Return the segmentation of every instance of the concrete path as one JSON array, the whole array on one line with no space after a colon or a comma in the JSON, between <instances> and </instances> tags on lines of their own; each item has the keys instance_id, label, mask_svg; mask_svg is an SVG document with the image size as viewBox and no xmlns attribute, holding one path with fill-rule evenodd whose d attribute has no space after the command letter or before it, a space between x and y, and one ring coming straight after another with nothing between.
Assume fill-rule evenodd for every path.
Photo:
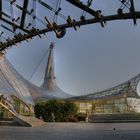
<instances>
[{"instance_id":1,"label":"concrete path","mask_svg":"<svg viewBox=\"0 0 140 140\"><path fill-rule=\"evenodd\" d=\"M0 126L0 140L140 140L140 123L48 123L44 126L40 127L24 127Z\"/></svg>"}]
</instances>

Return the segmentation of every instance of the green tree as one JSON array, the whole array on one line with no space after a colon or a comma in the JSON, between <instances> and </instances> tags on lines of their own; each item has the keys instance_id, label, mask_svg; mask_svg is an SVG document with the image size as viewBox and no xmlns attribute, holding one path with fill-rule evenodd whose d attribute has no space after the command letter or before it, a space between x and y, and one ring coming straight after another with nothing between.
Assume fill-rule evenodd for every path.
<instances>
[{"instance_id":1,"label":"green tree","mask_svg":"<svg viewBox=\"0 0 140 140\"><path fill-rule=\"evenodd\" d=\"M67 121L68 119L69 118L74 116L77 112L77 108L75 104L71 102L67 101L65 101L53 99L54 100L49 100L41 102L41 101L35 104L35 113L36 117L40 118L41 117L42 117L44 121L53 121L52 114L54 115L55 119L56 122Z\"/></svg>"}]
</instances>

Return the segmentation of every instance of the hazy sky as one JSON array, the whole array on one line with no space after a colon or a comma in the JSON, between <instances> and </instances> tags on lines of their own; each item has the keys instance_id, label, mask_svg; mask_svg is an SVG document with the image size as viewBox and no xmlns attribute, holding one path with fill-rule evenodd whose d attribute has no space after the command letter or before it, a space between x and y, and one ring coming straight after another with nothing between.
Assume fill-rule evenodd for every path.
<instances>
[{"instance_id":1,"label":"hazy sky","mask_svg":"<svg viewBox=\"0 0 140 140\"><path fill-rule=\"evenodd\" d=\"M37 37L29 42L24 42L18 45L18 47L11 48L7 53L7 57L17 70L21 74L28 80L37 85L41 85L43 81L47 59L47 54L42 62L41 60L43 55L44 55L50 44L50 42L55 42L54 54L54 58L55 72L57 82L60 88L64 90L65 92L76 95L91 93L105 89L119 84L123 82L128 80L139 73L140 73L140 37L140 22L138 19L138 25L134 27L132 19L125 21L118 21L108 22L106 28L101 28L100 24L88 25L81 27L78 31L74 31L74 29L68 29L66 34L64 38L60 39L55 38L55 33L50 33L45 36L41 39ZM111 9L111 14L115 12L114 7L119 4L118 0L114 1L108 0L108 4L100 0L95 0L96 6L107 11L104 13L109 14ZM64 10L71 13L78 12L69 8L66 9L66 3L64 3ZM137 9L140 8L140 4L137 4ZM36 71L37 66L39 66ZM31 78L32 74L34 76Z\"/></svg>"}]
</instances>

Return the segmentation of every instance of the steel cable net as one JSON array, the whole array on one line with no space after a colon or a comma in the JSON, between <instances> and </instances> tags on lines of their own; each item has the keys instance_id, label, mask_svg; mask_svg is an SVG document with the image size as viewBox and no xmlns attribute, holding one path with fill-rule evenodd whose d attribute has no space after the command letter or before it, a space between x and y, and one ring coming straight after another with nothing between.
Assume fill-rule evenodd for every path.
<instances>
[{"instance_id":1,"label":"steel cable net","mask_svg":"<svg viewBox=\"0 0 140 140\"><path fill-rule=\"evenodd\" d=\"M137 25L138 21L137 19L140 18L140 11L139 13L140 5L139 0L113 0L115 1L109 0L80 0L35 0L0 0L0 17L1 21L0 26L0 52L3 53L10 47L14 46L23 41L30 41L35 35L41 38L46 34L51 31L55 34L57 38L62 38L66 33L66 28L72 28L76 31L83 25L89 24L98 23L103 27L107 26L107 22L111 20L119 20L132 19L134 25Z\"/></svg>"}]
</instances>

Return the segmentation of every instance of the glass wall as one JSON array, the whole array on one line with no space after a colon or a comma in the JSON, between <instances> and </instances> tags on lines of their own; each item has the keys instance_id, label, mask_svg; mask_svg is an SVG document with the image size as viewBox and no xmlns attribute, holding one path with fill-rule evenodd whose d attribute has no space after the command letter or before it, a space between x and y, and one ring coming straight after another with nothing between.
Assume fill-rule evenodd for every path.
<instances>
[{"instance_id":1,"label":"glass wall","mask_svg":"<svg viewBox=\"0 0 140 140\"><path fill-rule=\"evenodd\" d=\"M127 98L120 98L120 99L104 100L100 100L85 102L79 102L79 106L77 102L76 105L78 105L79 111L81 113L96 114L109 114L124 113L128 113L129 109L128 111L128 107Z\"/></svg>"},{"instance_id":2,"label":"glass wall","mask_svg":"<svg viewBox=\"0 0 140 140\"><path fill-rule=\"evenodd\" d=\"M30 106L28 106L21 100L14 96L12 97L13 101L13 106L17 113L23 116L29 116L33 115L31 112L30 108L28 107Z\"/></svg>"},{"instance_id":3,"label":"glass wall","mask_svg":"<svg viewBox=\"0 0 140 140\"><path fill-rule=\"evenodd\" d=\"M13 120L13 116L11 112L10 111L10 110L13 111L13 115L14 113L14 109L19 115L26 116L34 116L34 112L31 110L33 110L32 107L33 106L27 105L21 100L15 96L11 96L11 100L9 100L5 97L2 95L0 97L0 120Z\"/></svg>"},{"instance_id":4,"label":"glass wall","mask_svg":"<svg viewBox=\"0 0 140 140\"><path fill-rule=\"evenodd\" d=\"M93 112L96 114L110 114L123 113L127 113L128 111L127 100L125 98L121 98L121 99L110 100L102 102L95 103L95 110Z\"/></svg>"},{"instance_id":5,"label":"glass wall","mask_svg":"<svg viewBox=\"0 0 140 140\"><path fill-rule=\"evenodd\" d=\"M4 108L5 107L0 106L0 120L13 120L13 116L9 111Z\"/></svg>"}]
</instances>

